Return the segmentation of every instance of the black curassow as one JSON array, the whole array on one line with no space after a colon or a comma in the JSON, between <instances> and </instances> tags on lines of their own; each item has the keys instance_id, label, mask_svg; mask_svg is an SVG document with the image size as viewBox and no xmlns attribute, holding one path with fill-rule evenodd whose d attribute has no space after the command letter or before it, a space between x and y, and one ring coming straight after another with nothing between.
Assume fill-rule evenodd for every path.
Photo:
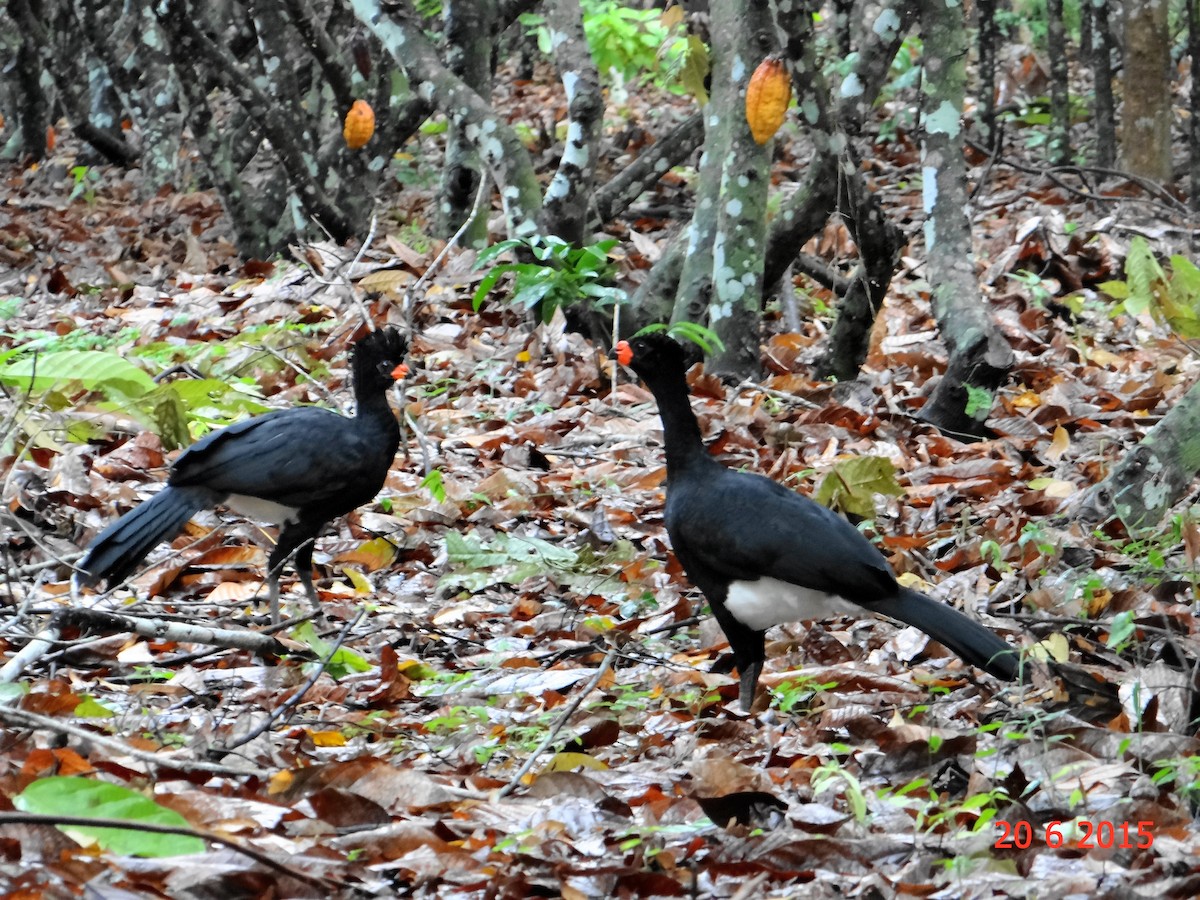
<instances>
[{"instance_id":1,"label":"black curassow","mask_svg":"<svg viewBox=\"0 0 1200 900\"><path fill-rule=\"evenodd\" d=\"M353 346L351 367L356 408L353 418L320 407L296 407L260 415L213 432L187 449L174 461L166 487L107 527L92 541L74 576L77 585L89 586L104 578L110 586L127 578L156 544L174 537L197 511L223 504L250 518L281 526L278 540L267 561L271 622L279 620L279 575L285 561L295 553L294 566L315 611L320 608L312 578L313 541L325 524L371 500L382 487L399 445L400 429L387 399L388 388L408 372L404 362L408 340L399 332L390 328L369 333Z\"/></svg>"},{"instance_id":2,"label":"black curassow","mask_svg":"<svg viewBox=\"0 0 1200 900\"><path fill-rule=\"evenodd\" d=\"M996 633L953 608L898 584L888 562L856 528L829 509L763 476L732 471L710 456L703 444L699 425L690 403L686 378L687 354L675 340L660 332L617 343L616 358L644 380L657 401L664 429L667 472L665 523L675 553L691 581L704 593L731 646L740 677L740 704L749 711L765 657L765 630L785 622L875 612L919 628L970 663L1002 679L1013 680L1019 676L1019 655Z\"/></svg>"}]
</instances>

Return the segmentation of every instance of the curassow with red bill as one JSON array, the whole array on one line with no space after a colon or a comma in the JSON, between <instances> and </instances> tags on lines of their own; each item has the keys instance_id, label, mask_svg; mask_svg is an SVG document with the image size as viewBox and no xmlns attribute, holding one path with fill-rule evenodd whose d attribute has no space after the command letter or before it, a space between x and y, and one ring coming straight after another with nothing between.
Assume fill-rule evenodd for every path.
<instances>
[{"instance_id":1,"label":"curassow with red bill","mask_svg":"<svg viewBox=\"0 0 1200 900\"><path fill-rule=\"evenodd\" d=\"M1019 676L1018 654L996 633L953 608L899 584L885 558L854 526L827 508L763 476L731 470L709 455L703 443L700 428L689 401L687 353L675 340L663 333L653 333L616 344L617 360L643 378L657 402L664 430L667 471L665 523L675 553L692 583L704 593L729 642L740 675L740 706L750 710L765 657L765 631L784 622L875 612L919 628L970 663L1002 679L1013 680Z\"/></svg>"},{"instance_id":2,"label":"curassow with red bill","mask_svg":"<svg viewBox=\"0 0 1200 900\"><path fill-rule=\"evenodd\" d=\"M388 388L408 373L404 361L408 342L402 334L391 328L369 333L353 346L351 367L356 408L353 418L321 407L294 407L247 419L209 434L176 458L166 487L106 528L91 543L75 574L76 585L92 585L104 578L110 586L127 578L156 545L175 536L196 512L223 504L246 516L282 527L267 563L271 622L279 621L279 575L285 561L294 554L294 566L315 611L320 608L312 577L313 542L325 524L371 500L383 485L400 443L400 429L387 399Z\"/></svg>"}]
</instances>

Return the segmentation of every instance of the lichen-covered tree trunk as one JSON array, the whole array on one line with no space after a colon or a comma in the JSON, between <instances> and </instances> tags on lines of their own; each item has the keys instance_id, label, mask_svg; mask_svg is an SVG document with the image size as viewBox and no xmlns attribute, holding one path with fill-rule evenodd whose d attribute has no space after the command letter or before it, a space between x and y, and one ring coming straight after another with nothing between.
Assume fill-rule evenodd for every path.
<instances>
[{"instance_id":1,"label":"lichen-covered tree trunk","mask_svg":"<svg viewBox=\"0 0 1200 900\"><path fill-rule=\"evenodd\" d=\"M962 150L961 112L964 98L966 43L962 6L949 0L931 0L922 7L921 21L924 41L925 77L923 84L925 136L922 145L922 173L925 214L925 239L934 314L949 352L949 366L919 416L944 431L966 437L986 435L984 424L994 394L1014 362L1012 350L987 312L979 292L972 249L965 166Z\"/></svg>"},{"instance_id":2,"label":"lichen-covered tree trunk","mask_svg":"<svg viewBox=\"0 0 1200 900\"><path fill-rule=\"evenodd\" d=\"M482 98L490 98L492 83L492 42L494 6L489 0L444 0L443 11L447 47L446 62L449 69ZM463 134L463 126L451 122L442 174L442 191L439 199L437 228L444 238L453 235L471 214L481 178L485 177L483 164L475 145ZM463 237L463 245L477 247L485 246L487 238L487 214L482 208L468 225Z\"/></svg>"},{"instance_id":3,"label":"lichen-covered tree trunk","mask_svg":"<svg viewBox=\"0 0 1200 900\"><path fill-rule=\"evenodd\" d=\"M976 7L978 18L977 40L978 50L978 76L979 86L977 102L984 146L994 152L998 150L997 141L995 97L996 77L996 59L999 37L996 19L996 0L977 0Z\"/></svg>"},{"instance_id":4,"label":"lichen-covered tree trunk","mask_svg":"<svg viewBox=\"0 0 1200 900\"><path fill-rule=\"evenodd\" d=\"M1169 181L1172 176L1171 151L1171 63L1170 59L1171 39L1168 27L1168 0L1124 0L1124 106L1121 125L1121 155L1124 168L1133 174L1161 182Z\"/></svg>"},{"instance_id":5,"label":"lichen-covered tree trunk","mask_svg":"<svg viewBox=\"0 0 1200 900\"><path fill-rule=\"evenodd\" d=\"M578 0L552 0L548 19L551 30L555 61L566 94L568 106L568 126L559 166L546 192L541 222L543 232L579 244L583 243L588 222L588 206L594 181L605 107L598 74L585 38L582 11Z\"/></svg>"},{"instance_id":6,"label":"lichen-covered tree trunk","mask_svg":"<svg viewBox=\"0 0 1200 900\"><path fill-rule=\"evenodd\" d=\"M403 11L383 11L381 0L350 0L356 16L369 29L408 77L413 90L432 101L456 125L462 127L464 135L477 149L499 187L509 236L520 238L537 234L542 194L530 157L514 131L490 105L443 64L419 23Z\"/></svg>"},{"instance_id":7,"label":"lichen-covered tree trunk","mask_svg":"<svg viewBox=\"0 0 1200 900\"><path fill-rule=\"evenodd\" d=\"M1200 471L1200 382L1173 405L1165 416L1137 445L1130 449L1105 479L1085 492L1073 507L1073 513L1093 525L1117 516L1130 531L1156 527L1171 507L1181 499Z\"/></svg>"},{"instance_id":8,"label":"lichen-covered tree trunk","mask_svg":"<svg viewBox=\"0 0 1200 900\"><path fill-rule=\"evenodd\" d=\"M708 198L716 207L704 210L715 222L712 243L711 293L706 319L725 346L713 355L711 362L713 369L745 378L758 375L760 363L760 336L770 144L760 145L752 137L746 115L746 89L756 68L776 47L772 22L766 2L736 2L715 3L711 11L713 89L707 113L710 125L705 144L706 168L719 170L717 196Z\"/></svg>"}]
</instances>

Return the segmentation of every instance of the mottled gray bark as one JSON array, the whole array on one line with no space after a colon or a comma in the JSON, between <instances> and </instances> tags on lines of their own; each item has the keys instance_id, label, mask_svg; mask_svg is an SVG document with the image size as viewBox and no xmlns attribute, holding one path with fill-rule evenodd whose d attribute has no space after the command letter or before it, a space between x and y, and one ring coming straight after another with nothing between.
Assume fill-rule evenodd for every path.
<instances>
[{"instance_id":1,"label":"mottled gray bark","mask_svg":"<svg viewBox=\"0 0 1200 900\"><path fill-rule=\"evenodd\" d=\"M153 13L147 5L136 5L130 8L100 0L76 0L75 7L92 52L101 60L140 141L140 163L142 174L138 187L144 197L153 196L165 186L177 187L179 150L184 122L179 95L178 79L168 63L165 52L166 40Z\"/></svg>"},{"instance_id":2,"label":"mottled gray bark","mask_svg":"<svg viewBox=\"0 0 1200 900\"><path fill-rule=\"evenodd\" d=\"M350 77L341 60L342 54L327 31L316 22L316 14L307 0L283 0L284 9L290 22L300 35L308 53L317 63L336 101L337 108L344 111L350 108L355 99Z\"/></svg>"},{"instance_id":3,"label":"mottled gray bark","mask_svg":"<svg viewBox=\"0 0 1200 900\"><path fill-rule=\"evenodd\" d=\"M867 357L872 326L886 296L904 241L902 233L891 223L874 195L869 192L860 177L847 178L847 186L852 192L850 201L853 235L861 256L848 288L841 297L838 314L825 349L815 368L816 377L824 379L853 380Z\"/></svg>"},{"instance_id":4,"label":"mottled gray bark","mask_svg":"<svg viewBox=\"0 0 1200 900\"><path fill-rule=\"evenodd\" d=\"M925 71L923 104L925 132L922 144L922 172L926 219L925 238L933 311L950 354L948 368L919 416L944 431L966 438L986 435L985 422L995 393L1014 361L1012 350L987 312L977 285L971 238L961 120L965 86L966 45L963 9L949 0L931 0L922 7Z\"/></svg>"},{"instance_id":5,"label":"mottled gray bark","mask_svg":"<svg viewBox=\"0 0 1200 900\"><path fill-rule=\"evenodd\" d=\"M757 66L777 49L772 18L765 2L740 3L716 3L710 10L712 41L713 90L707 114L715 122L705 145L705 155L717 157L720 167L720 182L712 256L712 294L707 312L708 322L725 346L711 357L711 368L740 378L757 377L760 372L760 327L764 288L763 282L769 172L773 139L760 146L752 136L746 114L746 89Z\"/></svg>"},{"instance_id":6,"label":"mottled gray bark","mask_svg":"<svg viewBox=\"0 0 1200 900\"><path fill-rule=\"evenodd\" d=\"M991 152L998 152L997 141L995 96L996 90L996 56L999 37L996 19L996 0L977 0L976 5L978 20L977 36L978 58L978 79L979 87L977 100L983 145Z\"/></svg>"},{"instance_id":7,"label":"mottled gray bark","mask_svg":"<svg viewBox=\"0 0 1200 900\"><path fill-rule=\"evenodd\" d=\"M492 89L493 5L477 0L444 0L443 16L447 68L481 98L491 98ZM452 121L447 142L437 216L437 231L447 239L459 229L471 214L485 168L475 144L466 137L463 125ZM479 210L467 227L462 238L464 246L484 247L487 240L487 206Z\"/></svg>"},{"instance_id":8,"label":"mottled gray bark","mask_svg":"<svg viewBox=\"0 0 1200 900\"><path fill-rule=\"evenodd\" d=\"M1121 123L1121 154L1123 167L1132 174L1160 182L1169 182L1172 177L1171 152L1171 39L1168 27L1168 5L1166 0L1125 0L1123 6L1125 39L1123 93L1124 106Z\"/></svg>"},{"instance_id":9,"label":"mottled gray bark","mask_svg":"<svg viewBox=\"0 0 1200 900\"><path fill-rule=\"evenodd\" d=\"M546 191L541 220L543 233L556 235L565 240L578 244L584 243L588 221L588 205L594 183L605 105L598 74L584 35L582 11L578 0L551 0L548 21L551 32L555 62L568 101L568 128L558 168Z\"/></svg>"},{"instance_id":10,"label":"mottled gray bark","mask_svg":"<svg viewBox=\"0 0 1200 900\"><path fill-rule=\"evenodd\" d=\"M702 144L704 133L703 113L698 111L658 140L593 194L592 201L593 212L592 227L598 227L623 212L643 193L651 188L665 173L687 161Z\"/></svg>"},{"instance_id":11,"label":"mottled gray bark","mask_svg":"<svg viewBox=\"0 0 1200 900\"><path fill-rule=\"evenodd\" d=\"M1084 493L1073 507L1073 516L1079 516L1090 524L1098 524L1116 516L1131 531L1155 528L1172 506L1182 499L1200 471L1200 383L1193 386L1178 402L1173 404L1162 420L1135 446L1128 451L1107 477Z\"/></svg>"},{"instance_id":12,"label":"mottled gray bark","mask_svg":"<svg viewBox=\"0 0 1200 900\"><path fill-rule=\"evenodd\" d=\"M356 232L356 224L321 183L310 133L297 133L296 122L247 73L228 49L218 44L198 27L196 18L185 0L167 0L159 13L159 22L169 36L177 66L183 65L185 61L204 66L204 73L233 95L252 118L257 131L269 141L272 151L278 156L291 188L305 211L338 241L344 241ZM203 83L204 79L197 68L196 74L182 80ZM261 231L247 240L256 246L263 240ZM193 109L197 109L200 98L193 93L191 98ZM231 193L241 189L232 186Z\"/></svg>"},{"instance_id":13,"label":"mottled gray bark","mask_svg":"<svg viewBox=\"0 0 1200 900\"><path fill-rule=\"evenodd\" d=\"M530 237L538 231L538 215L541 205L541 191L529 155L514 132L489 104L445 67L425 35L420 22L403 12L385 15L378 0L351 0L354 12L381 42L400 68L404 70L417 94L433 102L456 125L462 128L465 136L479 151L500 188L509 237Z\"/></svg>"}]
</instances>

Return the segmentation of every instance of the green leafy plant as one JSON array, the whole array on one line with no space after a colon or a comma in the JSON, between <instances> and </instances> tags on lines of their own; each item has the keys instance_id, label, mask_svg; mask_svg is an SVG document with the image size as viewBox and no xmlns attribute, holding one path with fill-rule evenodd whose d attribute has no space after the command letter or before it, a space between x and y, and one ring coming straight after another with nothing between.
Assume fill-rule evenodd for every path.
<instances>
[{"instance_id":1,"label":"green leafy plant","mask_svg":"<svg viewBox=\"0 0 1200 900\"><path fill-rule=\"evenodd\" d=\"M708 64L707 49L698 38L689 38L679 26L683 15L655 9L638 9L617 0L581 0L585 38L600 76L610 82L649 79L662 88L673 89L679 85L690 91L702 83ZM545 17L536 13L525 13L518 18L522 25L535 34L540 52L549 56L553 49L552 36Z\"/></svg>"},{"instance_id":2,"label":"green leafy plant","mask_svg":"<svg viewBox=\"0 0 1200 900\"><path fill-rule=\"evenodd\" d=\"M430 471L421 482L421 487L427 489L435 502L440 503L444 502L446 498L446 493L443 472L439 469L435 468Z\"/></svg>"},{"instance_id":3,"label":"green leafy plant","mask_svg":"<svg viewBox=\"0 0 1200 900\"><path fill-rule=\"evenodd\" d=\"M540 235L525 239L513 239L502 241L482 251L477 258L476 269L491 264L502 254L514 250L533 258L533 262L495 263L482 280L474 295L473 308L478 311L489 293L504 275L514 275L511 302L529 309L538 308L542 322L549 322L557 309L569 306L585 298L601 307L625 301L624 290L604 284L612 275L614 270L607 254L618 243L611 239L582 247L577 247L556 237Z\"/></svg>"},{"instance_id":4,"label":"green leafy plant","mask_svg":"<svg viewBox=\"0 0 1200 900\"><path fill-rule=\"evenodd\" d=\"M840 781L842 786L842 794L857 823L866 824L869 813L867 794L858 778L846 769L836 760L830 760L814 770L810 777L810 785L815 796L837 786Z\"/></svg>"},{"instance_id":5,"label":"green leafy plant","mask_svg":"<svg viewBox=\"0 0 1200 900\"><path fill-rule=\"evenodd\" d=\"M724 345L719 336L712 330L700 324L687 321L680 321L668 325L661 323L647 325L635 333L634 337L646 334L664 331L673 338L689 341L698 345L706 355L724 350Z\"/></svg>"},{"instance_id":6,"label":"green leafy plant","mask_svg":"<svg viewBox=\"0 0 1200 900\"><path fill-rule=\"evenodd\" d=\"M331 656L329 652L333 645L320 636L310 620L302 623L291 631L290 637L303 643L316 655L322 659L330 657L325 670L332 678L337 679L372 670L372 664L362 655L345 647L339 647Z\"/></svg>"},{"instance_id":7,"label":"green leafy plant","mask_svg":"<svg viewBox=\"0 0 1200 900\"><path fill-rule=\"evenodd\" d=\"M548 576L561 586L570 586L588 594L594 594L615 600L625 600L628 587L620 576L621 566L633 558L633 545L626 541L618 541L600 558L590 546L568 547L538 538L499 533L486 542L474 534L463 535L452 531L446 534L446 554L452 569L439 580L439 590L452 587L476 593L496 584L517 584L534 576Z\"/></svg>"},{"instance_id":8,"label":"green leafy plant","mask_svg":"<svg viewBox=\"0 0 1200 900\"><path fill-rule=\"evenodd\" d=\"M1171 759L1162 759L1154 761L1151 779L1154 784L1160 787L1172 786L1181 799L1193 804L1200 801L1200 756L1190 755Z\"/></svg>"},{"instance_id":9,"label":"green leafy plant","mask_svg":"<svg viewBox=\"0 0 1200 900\"><path fill-rule=\"evenodd\" d=\"M88 205L94 204L96 196L95 191L101 180L101 174L87 165L79 165L70 169L69 173L73 179L73 185L68 201L73 201L82 196Z\"/></svg>"},{"instance_id":10,"label":"green leafy plant","mask_svg":"<svg viewBox=\"0 0 1200 900\"><path fill-rule=\"evenodd\" d=\"M769 688L772 706L777 708L781 714L790 715L809 708L814 698L821 693L837 687L837 682L820 682L815 679L803 676L798 678L785 680L776 686Z\"/></svg>"},{"instance_id":11,"label":"green leafy plant","mask_svg":"<svg viewBox=\"0 0 1200 900\"><path fill-rule=\"evenodd\" d=\"M1170 256L1170 272L1162 267L1145 238L1138 236L1132 240L1125 262L1125 281L1115 280L1102 283L1099 288L1118 302L1111 314L1150 315L1155 321L1165 325L1181 337L1188 339L1200 338L1200 268L1181 255Z\"/></svg>"}]
</instances>

